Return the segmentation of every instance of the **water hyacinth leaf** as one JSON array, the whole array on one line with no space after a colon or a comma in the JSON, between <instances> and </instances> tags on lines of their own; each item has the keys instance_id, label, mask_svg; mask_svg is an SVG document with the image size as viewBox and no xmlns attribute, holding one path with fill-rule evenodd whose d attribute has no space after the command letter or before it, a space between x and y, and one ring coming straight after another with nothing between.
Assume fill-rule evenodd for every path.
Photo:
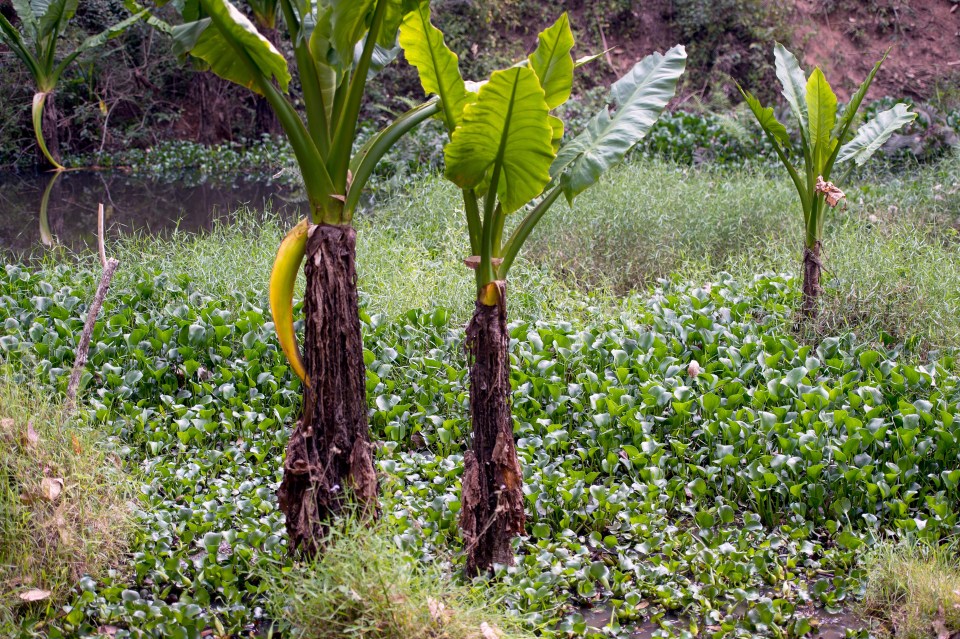
<instances>
[{"instance_id":1,"label":"water hyacinth leaf","mask_svg":"<svg viewBox=\"0 0 960 639\"><path fill-rule=\"evenodd\" d=\"M428 0L422 0L414 10L407 14L400 28L400 44L405 54L407 61L417 69L425 94L436 95L441 99L444 121L451 133L460 121L465 105L475 99L475 95L468 92L460 72L458 56L446 46L442 32L431 24L429 4Z\"/></svg>"},{"instance_id":2,"label":"water hyacinth leaf","mask_svg":"<svg viewBox=\"0 0 960 639\"><path fill-rule=\"evenodd\" d=\"M822 174L827 159L834 149L836 142L831 135L836 123L837 99L821 69L816 67L807 82L807 95L809 143L812 149L815 174Z\"/></svg>"},{"instance_id":3,"label":"water hyacinth leaf","mask_svg":"<svg viewBox=\"0 0 960 639\"><path fill-rule=\"evenodd\" d=\"M552 26L539 34L537 47L528 59L530 66L536 73L544 90L547 104L551 110L567 102L572 92L574 63L571 53L575 43L567 13L564 13Z\"/></svg>"},{"instance_id":4,"label":"water hyacinth leaf","mask_svg":"<svg viewBox=\"0 0 960 639\"><path fill-rule=\"evenodd\" d=\"M839 163L854 160L858 166L864 164L897 130L910 123L917 117L916 113L910 111L908 105L899 103L891 109L881 112L872 120L861 126L856 135L851 141L842 146L836 160Z\"/></svg>"},{"instance_id":5,"label":"water hyacinth leaf","mask_svg":"<svg viewBox=\"0 0 960 639\"><path fill-rule=\"evenodd\" d=\"M675 93L678 79L685 69L686 53L683 45L678 45L664 54L654 53L635 65L631 71L613 85L611 96L617 108L612 115L606 107L592 118L585 131L561 149L550 171L552 177L560 179L564 194L570 203L579 194L597 182L603 173L620 163L628 151L646 135Z\"/></svg>"},{"instance_id":6,"label":"water hyacinth leaf","mask_svg":"<svg viewBox=\"0 0 960 639\"><path fill-rule=\"evenodd\" d=\"M202 0L202 5L209 17L172 28L176 48L204 61L216 75L250 89L262 95L261 83L276 80L283 91L287 90L291 77L286 60L274 46L262 36L250 20L227 0Z\"/></svg>"},{"instance_id":7,"label":"water hyacinth leaf","mask_svg":"<svg viewBox=\"0 0 960 639\"><path fill-rule=\"evenodd\" d=\"M796 116L802 132L806 133L808 120L807 93L806 85L807 81L796 57L780 43L776 43L774 49L776 74L782 86L782 93Z\"/></svg>"},{"instance_id":8,"label":"water hyacinth leaf","mask_svg":"<svg viewBox=\"0 0 960 639\"><path fill-rule=\"evenodd\" d=\"M554 158L552 142L553 132L548 119L549 111L536 73L528 68L515 67L493 73L489 82L481 88L476 102L468 105L464 111L462 124L457 128L445 150L446 177L462 188L471 189L491 180L496 180L496 191L505 214L515 211L540 194L550 180L550 165Z\"/></svg>"}]
</instances>

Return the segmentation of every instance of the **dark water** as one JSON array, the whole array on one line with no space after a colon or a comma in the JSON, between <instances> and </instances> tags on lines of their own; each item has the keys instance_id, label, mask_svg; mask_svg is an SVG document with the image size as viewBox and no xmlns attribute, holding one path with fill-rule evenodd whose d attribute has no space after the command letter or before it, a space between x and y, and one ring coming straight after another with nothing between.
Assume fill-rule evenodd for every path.
<instances>
[{"instance_id":1,"label":"dark water","mask_svg":"<svg viewBox=\"0 0 960 639\"><path fill-rule=\"evenodd\" d=\"M239 208L246 206L255 211L269 210L294 220L300 214L301 196L291 189L264 181L237 179L232 183L206 181L188 176L175 181L150 179L114 173L76 171L64 173L55 178L52 174L31 175L0 173L0 251L6 260L13 256L23 258L40 255L51 246L59 245L76 252L96 246L98 203L104 203L108 240L130 233L158 234L176 229L191 232L207 231L216 223L228 223Z\"/></svg>"}]
</instances>

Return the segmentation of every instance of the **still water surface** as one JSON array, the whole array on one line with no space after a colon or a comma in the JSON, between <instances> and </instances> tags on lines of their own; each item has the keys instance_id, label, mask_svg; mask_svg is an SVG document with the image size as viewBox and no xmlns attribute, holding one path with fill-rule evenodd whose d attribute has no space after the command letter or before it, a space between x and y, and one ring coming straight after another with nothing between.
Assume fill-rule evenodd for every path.
<instances>
[{"instance_id":1,"label":"still water surface","mask_svg":"<svg viewBox=\"0 0 960 639\"><path fill-rule=\"evenodd\" d=\"M189 175L177 180L159 180L116 173L77 171L64 173L55 179L52 174L30 175L0 172L0 251L6 260L41 255L53 243L77 252L96 245L98 203L104 203L108 240L135 233L158 234L177 229L190 232L208 230L216 223L229 223L237 210L245 206L255 211L271 210L293 220L300 215L302 197L292 189L265 181L239 178L232 183L206 181Z\"/></svg>"}]
</instances>

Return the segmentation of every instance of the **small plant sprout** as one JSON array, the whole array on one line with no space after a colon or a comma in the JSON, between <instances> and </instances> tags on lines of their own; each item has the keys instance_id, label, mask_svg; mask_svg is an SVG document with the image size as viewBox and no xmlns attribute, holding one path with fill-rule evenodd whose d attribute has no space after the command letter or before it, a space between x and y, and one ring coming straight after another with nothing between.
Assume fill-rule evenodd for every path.
<instances>
[{"instance_id":1,"label":"small plant sprout","mask_svg":"<svg viewBox=\"0 0 960 639\"><path fill-rule=\"evenodd\" d=\"M893 133L916 118L906 104L897 104L863 125L851 139L849 133L868 90L886 57L881 58L848 103L844 111L838 114L838 100L819 66L807 78L795 56L778 42L774 49L777 76L782 85L782 91L796 120L801 145L796 149L787 130L776 118L772 107L763 107L751 93L737 84L748 105L788 172L798 191L804 216L805 238L803 256L803 283L802 316L809 319L817 314L822 267L821 256L825 207L835 207L844 196L842 190L830 182L833 170L837 164L853 161L858 166L864 164ZM793 163L791 157L803 158L802 172Z\"/></svg>"},{"instance_id":2,"label":"small plant sprout","mask_svg":"<svg viewBox=\"0 0 960 639\"><path fill-rule=\"evenodd\" d=\"M685 69L686 53L682 46L646 57L612 86L611 98L617 110L601 109L581 134L563 145L564 122L551 113L570 98L576 64L571 54L575 42L566 13L538 36L538 46L528 58L506 69L494 72L485 83L466 83L460 73L457 55L445 46L443 34L431 24L429 3L422 0L401 25L400 41L409 62L417 68L425 92L439 98L440 114L451 139L445 148L446 177L461 189L469 235L470 258L466 262L476 270L475 312L467 327L466 341L470 365L470 404L473 423L473 442L464 459L461 526L467 549L466 571L472 575L513 561L510 538L523 533L525 520L521 470L515 449L510 405L510 366L506 312L507 277L520 251L543 216L562 195L569 201L593 185L645 136L675 92L678 79Z\"/></svg>"}]
</instances>

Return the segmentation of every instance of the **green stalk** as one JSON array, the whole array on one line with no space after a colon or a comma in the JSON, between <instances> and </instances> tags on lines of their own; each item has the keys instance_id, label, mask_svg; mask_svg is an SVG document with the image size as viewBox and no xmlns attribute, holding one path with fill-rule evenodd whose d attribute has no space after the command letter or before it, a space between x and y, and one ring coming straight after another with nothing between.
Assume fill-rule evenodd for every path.
<instances>
[{"instance_id":1,"label":"green stalk","mask_svg":"<svg viewBox=\"0 0 960 639\"><path fill-rule=\"evenodd\" d=\"M355 136L361 105L372 57L385 15L389 0L378 0L371 25L367 33L363 51L351 77L343 114L340 119L334 137L330 155L327 160L327 168L336 186L341 187L345 196L349 161ZM340 222L349 222L349 218Z\"/></svg>"},{"instance_id":2,"label":"green stalk","mask_svg":"<svg viewBox=\"0 0 960 639\"><path fill-rule=\"evenodd\" d=\"M551 190L544 198L524 219L513 232L503 251L503 261L498 270L498 278L505 279L520 250L532 231L543 216L562 194L562 188L558 185Z\"/></svg>"},{"instance_id":3,"label":"green stalk","mask_svg":"<svg viewBox=\"0 0 960 639\"><path fill-rule=\"evenodd\" d=\"M472 255L480 255L482 242L482 220L480 216L479 206L475 194L467 189L462 190L470 240Z\"/></svg>"},{"instance_id":4,"label":"green stalk","mask_svg":"<svg viewBox=\"0 0 960 639\"><path fill-rule=\"evenodd\" d=\"M345 216L351 218L356 209L363 189L382 157L393 147L395 143L410 131L432 116L440 112L441 108L439 101L434 99L409 111L401 116L393 123L372 138L372 144L365 148L361 161L354 172L352 182L348 191L344 207Z\"/></svg>"},{"instance_id":5,"label":"green stalk","mask_svg":"<svg viewBox=\"0 0 960 639\"><path fill-rule=\"evenodd\" d=\"M238 45L229 35L230 31L219 16L205 8L211 19L213 24L221 33L240 59L246 64L255 78L261 92L271 105L290 142L298 161L311 205L313 222L318 223L326 219L328 214L338 210L330 196L335 193L333 184L322 157L299 115L287 99L259 70L244 47ZM206 0L200 0L202 6Z\"/></svg>"},{"instance_id":6,"label":"green stalk","mask_svg":"<svg viewBox=\"0 0 960 639\"><path fill-rule=\"evenodd\" d=\"M323 95L317 75L316 63L310 51L306 38L300 38L301 26L293 10L290 0L281 0L281 8L290 33L291 39L295 46L294 53L298 69L299 69L307 119L307 127L310 134L321 155L326 157L329 152L329 132Z\"/></svg>"},{"instance_id":7,"label":"green stalk","mask_svg":"<svg viewBox=\"0 0 960 639\"><path fill-rule=\"evenodd\" d=\"M493 251L493 257L502 257L502 240L506 217L502 212L502 208L501 204L498 204L494 217L495 221L495 226L494 230L492 247Z\"/></svg>"}]
</instances>

